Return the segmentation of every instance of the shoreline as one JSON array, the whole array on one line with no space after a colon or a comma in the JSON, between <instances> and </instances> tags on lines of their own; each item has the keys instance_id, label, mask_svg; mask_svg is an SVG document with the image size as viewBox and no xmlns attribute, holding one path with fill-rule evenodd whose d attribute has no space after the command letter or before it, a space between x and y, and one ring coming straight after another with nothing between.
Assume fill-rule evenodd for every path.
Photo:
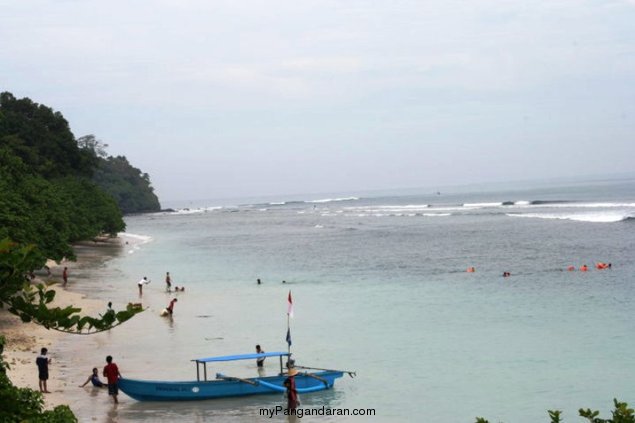
<instances>
[{"instance_id":1,"label":"shoreline","mask_svg":"<svg viewBox=\"0 0 635 423\"><path fill-rule=\"evenodd\" d=\"M0 311L0 334L5 336L6 343L3 354L5 361L9 366L7 373L14 386L39 391L37 367L35 361L42 347L47 347L52 360L49 370L48 388L51 393L43 394L45 409L52 409L59 405L70 405L78 386L86 380L77 381L70 374L74 368L73 364L74 350L72 338L92 338L97 335L85 336L66 333L54 330L49 330L33 322L25 323L5 309ZM74 273L74 269L97 263L102 264L111 258L106 249L114 247L123 253L124 246L141 242L137 237L120 234L115 238L97 238L92 241L85 241L72 245L77 257L77 261L47 262L51 272L48 276L41 271L37 272L33 284L56 282L51 288L57 293L51 306L65 307L70 305L81 308L81 315L98 316L105 307L104 300L75 292L85 278ZM62 270L65 265L69 268L69 281L66 287L62 287Z\"/></svg>"},{"instance_id":2,"label":"shoreline","mask_svg":"<svg viewBox=\"0 0 635 423\"><path fill-rule=\"evenodd\" d=\"M14 385L18 387L39 390L36 361L42 347L48 348L52 360L49 370L49 382L48 387L51 393L43 395L45 409L50 409L68 403L65 393L68 383L59 384L55 382L62 379L62 369L61 362L58 358L61 352L55 348L65 333L54 330L49 330L33 322L23 323L18 316L14 315L3 309L0 313L0 333L5 336L6 343L3 355L6 362L11 368L7 370L7 374ZM63 307L70 305L79 306L82 310L82 314L97 315L98 311L102 306L102 301L90 299L83 295L69 291L63 288L55 288L56 296L52 305Z\"/></svg>"}]
</instances>

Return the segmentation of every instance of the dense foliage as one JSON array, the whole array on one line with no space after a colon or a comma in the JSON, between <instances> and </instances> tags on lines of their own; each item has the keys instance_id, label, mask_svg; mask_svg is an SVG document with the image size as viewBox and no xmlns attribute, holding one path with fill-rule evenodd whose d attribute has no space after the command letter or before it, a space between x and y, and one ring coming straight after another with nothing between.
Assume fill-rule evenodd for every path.
<instances>
[{"instance_id":1,"label":"dense foliage","mask_svg":"<svg viewBox=\"0 0 635 423\"><path fill-rule=\"evenodd\" d=\"M106 150L108 146L91 134L78 138L77 143L81 149L90 153L97 163L92 179L97 185L114 198L122 211L127 214L131 213L154 212L160 210L160 204L151 184L149 175L132 166L124 156L108 156Z\"/></svg>"},{"instance_id":2,"label":"dense foliage","mask_svg":"<svg viewBox=\"0 0 635 423\"><path fill-rule=\"evenodd\" d=\"M21 244L36 244L40 253L40 267L46 258L58 260L74 257L70 243L103 234L113 234L125 228L121 212L113 198L91 181L100 160L91 151L79 147L66 121L60 113L26 99L17 99L9 93L0 93L0 239L7 237Z\"/></svg>"},{"instance_id":3,"label":"dense foliage","mask_svg":"<svg viewBox=\"0 0 635 423\"><path fill-rule=\"evenodd\" d=\"M47 328L70 333L87 334L108 330L130 319L143 309L130 305L123 311L110 310L97 317L80 315L81 309L71 306L63 308L50 305L57 294L44 284L32 285L26 274L43 266L46 259L75 258L70 243L103 234L114 234L125 229L121 211L114 198L92 181L100 160L94 149L81 148L71 132L67 122L60 113L26 99L17 99L7 92L0 94L0 307L20 317L23 322L34 322ZM52 410L43 410L42 394L27 388L14 387L4 371L7 366L1 355L5 340L0 334L0 422L76 423L76 418L67 406L60 406Z\"/></svg>"},{"instance_id":4,"label":"dense foliage","mask_svg":"<svg viewBox=\"0 0 635 423\"><path fill-rule=\"evenodd\" d=\"M122 156L113 157L111 156L105 159L100 159L96 170L93 179L98 186L115 198L123 213L134 213L160 211L160 205L157 197L154 193L150 183L149 175L130 165L126 158Z\"/></svg>"},{"instance_id":5,"label":"dense foliage","mask_svg":"<svg viewBox=\"0 0 635 423\"><path fill-rule=\"evenodd\" d=\"M635 411L631 408L629 408L627 402L620 402L616 399L614 399L614 406L615 408L612 412L612 417L609 419L605 419L599 418L599 411L593 411L589 409L579 409L579 416L586 418L589 423L635 423ZM562 412L558 410L548 410L548 414L550 418L550 423L562 423L563 421L561 417ZM477 418L475 423L489 423L489 421L483 418Z\"/></svg>"},{"instance_id":6,"label":"dense foliage","mask_svg":"<svg viewBox=\"0 0 635 423\"><path fill-rule=\"evenodd\" d=\"M28 166L33 172L48 180L69 175L90 177L96 164L95 158L85 150L79 149L67 122L61 114L46 106L35 103L28 98L16 99L11 93L3 92L0 96L0 145L6 146Z\"/></svg>"}]
</instances>

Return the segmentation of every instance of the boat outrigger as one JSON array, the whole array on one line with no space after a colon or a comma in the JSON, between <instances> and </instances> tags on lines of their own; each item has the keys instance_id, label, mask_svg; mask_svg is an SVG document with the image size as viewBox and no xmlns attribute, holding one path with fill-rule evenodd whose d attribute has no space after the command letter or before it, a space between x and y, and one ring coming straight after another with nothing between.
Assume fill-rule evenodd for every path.
<instances>
[{"instance_id":1,"label":"boat outrigger","mask_svg":"<svg viewBox=\"0 0 635 423\"><path fill-rule=\"evenodd\" d=\"M285 392L284 380L291 375L284 372L283 357L290 358L290 352L271 352L267 353L255 353L194 359L197 367L197 381L152 381L121 378L119 382L119 388L127 395L139 401L177 401L198 400ZM266 357L280 357L280 373L276 376L270 376L251 378L239 378L216 373L216 379L208 380L207 373L207 363L257 359ZM298 393L308 393L332 388L336 379L342 377L345 372L351 377L355 377L355 372L338 370L318 369L301 366L296 367L306 370L318 370L313 372L299 372L295 374L295 382Z\"/></svg>"}]
</instances>

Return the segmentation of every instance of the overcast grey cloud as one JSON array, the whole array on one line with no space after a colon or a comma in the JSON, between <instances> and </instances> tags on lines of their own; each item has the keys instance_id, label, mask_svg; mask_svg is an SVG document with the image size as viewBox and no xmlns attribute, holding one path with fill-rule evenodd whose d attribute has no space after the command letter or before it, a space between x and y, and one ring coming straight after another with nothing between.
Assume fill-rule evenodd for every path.
<instances>
[{"instance_id":1,"label":"overcast grey cloud","mask_svg":"<svg viewBox=\"0 0 635 423\"><path fill-rule=\"evenodd\" d=\"M627 0L592 1L558 0L523 2L502 0L360 1L117 1L0 1L0 88L51 106L66 116L76 137L91 133L110 145L108 152L127 156L132 163L150 174L161 200L175 200L311 192L333 192L597 174L633 171L635 144L635 2Z\"/></svg>"}]
</instances>

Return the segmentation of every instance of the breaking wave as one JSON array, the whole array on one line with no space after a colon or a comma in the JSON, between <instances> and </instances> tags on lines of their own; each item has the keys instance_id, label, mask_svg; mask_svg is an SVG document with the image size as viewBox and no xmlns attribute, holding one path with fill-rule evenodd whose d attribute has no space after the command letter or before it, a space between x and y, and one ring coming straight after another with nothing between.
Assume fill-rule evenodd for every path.
<instances>
[{"instance_id":1,"label":"breaking wave","mask_svg":"<svg viewBox=\"0 0 635 423\"><path fill-rule=\"evenodd\" d=\"M340 198L328 198L324 199L312 200L305 201L305 203L328 203L333 202L352 201L356 201L360 199L359 197L344 197Z\"/></svg>"},{"instance_id":2,"label":"breaking wave","mask_svg":"<svg viewBox=\"0 0 635 423\"><path fill-rule=\"evenodd\" d=\"M551 219L567 220L584 222L599 223L613 223L631 220L635 219L635 212L622 213L616 212L600 212L598 213L508 213L507 216L514 217L528 218Z\"/></svg>"}]
</instances>

